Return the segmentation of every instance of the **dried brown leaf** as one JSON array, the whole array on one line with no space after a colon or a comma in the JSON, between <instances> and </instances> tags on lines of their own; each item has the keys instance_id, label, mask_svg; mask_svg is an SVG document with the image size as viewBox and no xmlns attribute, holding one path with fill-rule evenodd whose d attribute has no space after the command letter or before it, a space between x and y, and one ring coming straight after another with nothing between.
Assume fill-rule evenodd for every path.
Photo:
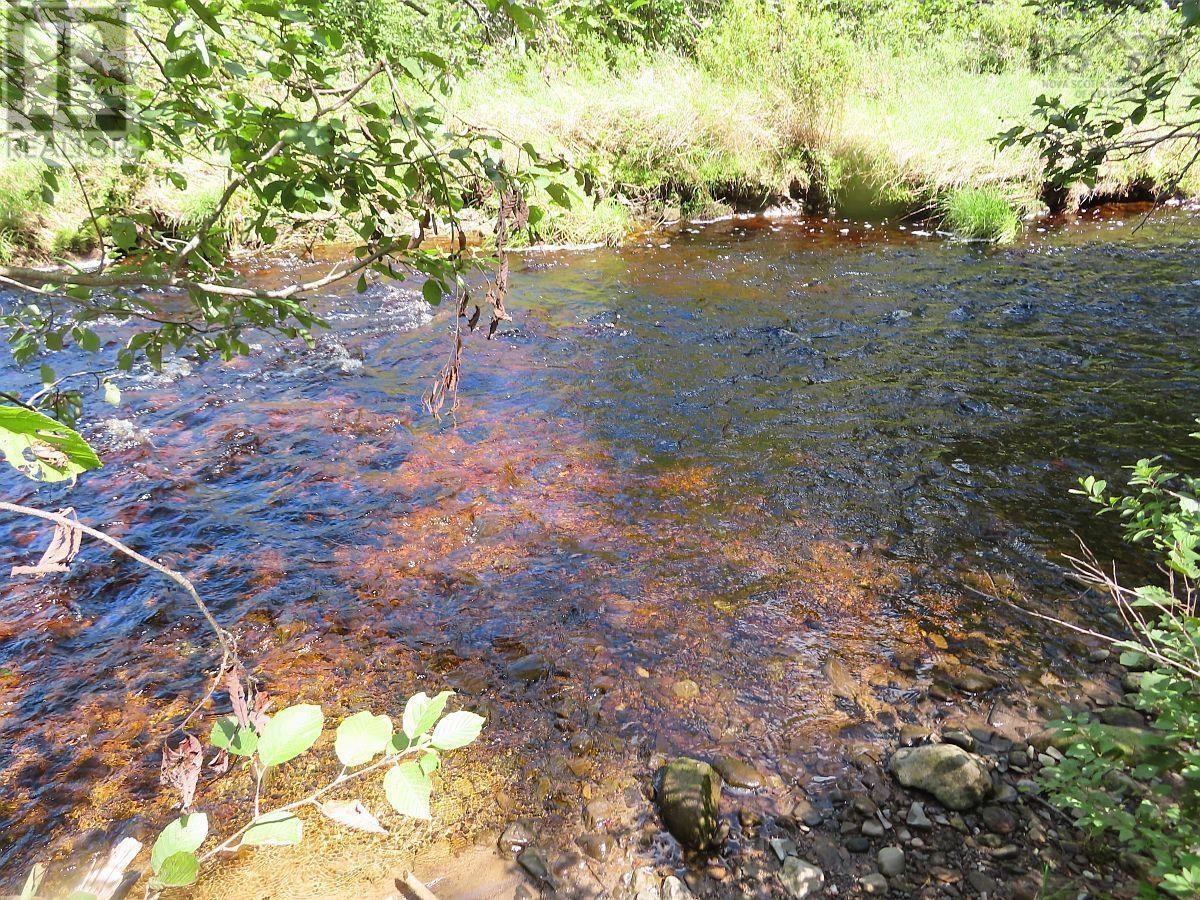
<instances>
[{"instance_id":1,"label":"dried brown leaf","mask_svg":"<svg viewBox=\"0 0 1200 900\"><path fill-rule=\"evenodd\" d=\"M39 577L53 573L64 573L69 571L69 564L79 551L81 543L82 532L77 528L56 524L51 542L39 561L35 566L13 566L10 577L29 575ZM61 515L77 521L75 510L69 507L58 511Z\"/></svg>"}]
</instances>

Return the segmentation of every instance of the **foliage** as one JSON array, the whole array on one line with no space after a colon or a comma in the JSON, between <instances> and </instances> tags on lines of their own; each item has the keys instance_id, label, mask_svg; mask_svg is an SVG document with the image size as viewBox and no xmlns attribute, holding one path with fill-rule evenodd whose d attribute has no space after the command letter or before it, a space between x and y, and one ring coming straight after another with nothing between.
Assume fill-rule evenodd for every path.
<instances>
[{"instance_id":1,"label":"foliage","mask_svg":"<svg viewBox=\"0 0 1200 900\"><path fill-rule=\"evenodd\" d=\"M1183 159L1171 192L1200 156L1200 88L1191 69L1199 46L1200 0L1185 0L1169 9L1170 30L1137 60L1112 91L1078 100L1044 92L1034 102L1032 123L1016 125L996 138L999 147L1033 146L1041 153L1050 182L1061 190L1074 182L1095 185L1106 162L1136 159L1164 147L1180 151ZM1104 9L1105 3L1080 0L1078 5L1086 10ZM1117 4L1117 8L1141 7L1141 3Z\"/></svg>"},{"instance_id":2,"label":"foliage","mask_svg":"<svg viewBox=\"0 0 1200 900\"><path fill-rule=\"evenodd\" d=\"M454 63L434 53L378 42L354 29L354 17L330 17L322 0L145 0L129 7L127 24L138 52L115 55L102 35L122 25L109 10L85 8L49 13L50 24L22 19L24 6L5 6L0 24L12 27L71 27L78 44L90 25L102 34L79 52L96 61L76 87L123 111L116 145L96 121L68 109L66 122L32 119L11 140L15 149L40 154L40 202L52 206L70 187L82 192L101 247L95 270L0 267L0 283L25 291L0 311L13 359L23 365L72 344L91 353L108 344L101 333L115 322L135 326L115 353L115 366L127 370L141 359L159 367L166 353L187 351L202 359L249 353L246 330L306 340L320 323L309 304L313 296L336 282L354 278L364 291L369 277L425 279L424 296L433 302L452 294L465 312L471 301L467 274L479 261L467 253L458 215L472 198L486 195L508 203L534 189L554 202L567 202L556 181L566 170L562 163L445 117L444 99L453 81ZM224 215L236 198L243 207L250 237L267 246L289 233L312 232L328 237L352 235L357 242L346 258L311 278L268 289L246 284L232 263ZM163 171L177 192L191 193L192 208L170 221L131 208L117 192L93 190L79 166L93 151L108 154L130 178L147 165ZM54 82L31 74L10 80L10 100L52 108ZM517 30L534 28L537 9L515 0L489 0L490 15ZM223 176L219 192L195 192L189 180L196 159L219 165ZM6 72L42 65L9 49L4 61ZM502 291L475 302L489 308L494 322L504 316ZM450 237L446 250L426 247L427 237L436 231ZM147 289L168 300L168 304L147 299ZM43 381L56 381L48 364Z\"/></svg>"},{"instance_id":3,"label":"foliage","mask_svg":"<svg viewBox=\"0 0 1200 900\"><path fill-rule=\"evenodd\" d=\"M57 421L33 409L0 405L0 451L10 465L35 480L52 482L73 479L82 472L101 467L100 461L92 449L77 432Z\"/></svg>"},{"instance_id":4,"label":"foliage","mask_svg":"<svg viewBox=\"0 0 1200 900\"><path fill-rule=\"evenodd\" d=\"M304 840L304 820L297 814L310 806L335 823L356 830L386 834L383 824L358 800L333 800L332 795L359 778L386 769L381 783L389 804L402 816L430 820L431 775L440 767L443 754L469 745L479 736L484 718L468 711L444 712L450 692L443 692L432 698L420 692L406 702L400 731L395 731L391 718L364 710L344 718L333 733L333 750L341 771L331 780L302 799L263 811L262 786L268 770L304 755L320 740L324 732L324 715L318 706L306 704L290 706L269 717L260 711L267 704L238 698L240 682L231 687L235 712L214 722L209 744L217 750L216 767L227 768L231 759L243 759L253 778L254 790L249 820L224 839L212 837L208 815L191 808L191 796L184 792L184 813L160 831L151 853L152 886L158 888L191 886L197 879L204 862L247 846L292 846ZM185 735L183 747L193 738Z\"/></svg>"},{"instance_id":5,"label":"foliage","mask_svg":"<svg viewBox=\"0 0 1200 900\"><path fill-rule=\"evenodd\" d=\"M1168 472L1159 459L1143 459L1130 469L1129 493L1111 494L1105 481L1088 477L1077 492L1122 519L1126 541L1146 548L1165 573L1165 583L1125 588L1093 561L1075 562L1084 580L1107 590L1129 628L1131 637L1113 642L1122 650L1121 663L1141 672L1135 703L1151 720L1150 731L1127 734L1081 716L1056 724L1066 741L1066 760L1042 771L1051 800L1072 813L1083 828L1112 837L1133 854L1146 860L1149 873L1162 889L1179 897L1200 895L1200 618L1197 614L1197 544L1200 539L1200 478Z\"/></svg>"},{"instance_id":6,"label":"foliage","mask_svg":"<svg viewBox=\"0 0 1200 900\"><path fill-rule=\"evenodd\" d=\"M946 227L960 237L998 242L1009 242L1016 236L1020 223L1017 213L1002 192L995 188L980 188L963 188L952 191L943 202L943 214Z\"/></svg>"},{"instance_id":7,"label":"foliage","mask_svg":"<svg viewBox=\"0 0 1200 900\"><path fill-rule=\"evenodd\" d=\"M833 16L818 7L795 0L768 5L761 0L727 0L718 17L701 35L695 52L701 66L718 77L736 83L753 82L781 95L800 100L807 111L816 113L839 101L849 72L850 45Z\"/></svg>"}]
</instances>

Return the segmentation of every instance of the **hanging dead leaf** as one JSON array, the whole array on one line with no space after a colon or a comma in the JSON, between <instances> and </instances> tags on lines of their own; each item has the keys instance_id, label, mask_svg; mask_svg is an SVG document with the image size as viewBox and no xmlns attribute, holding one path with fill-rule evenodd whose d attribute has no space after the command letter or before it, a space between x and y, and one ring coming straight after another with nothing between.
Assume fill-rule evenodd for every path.
<instances>
[{"instance_id":1,"label":"hanging dead leaf","mask_svg":"<svg viewBox=\"0 0 1200 900\"><path fill-rule=\"evenodd\" d=\"M33 566L13 566L9 577L28 575L39 577L53 573L64 573L69 571L69 564L79 551L81 543L82 533L80 529L56 523L51 542L37 564ZM77 521L75 510L69 507L58 511L64 517Z\"/></svg>"},{"instance_id":2,"label":"hanging dead leaf","mask_svg":"<svg viewBox=\"0 0 1200 900\"><path fill-rule=\"evenodd\" d=\"M178 748L173 749L168 745L164 745L160 782L165 786L174 787L181 793L181 809L187 811L192 805L203 763L203 749L199 740L191 733L186 733Z\"/></svg>"}]
</instances>

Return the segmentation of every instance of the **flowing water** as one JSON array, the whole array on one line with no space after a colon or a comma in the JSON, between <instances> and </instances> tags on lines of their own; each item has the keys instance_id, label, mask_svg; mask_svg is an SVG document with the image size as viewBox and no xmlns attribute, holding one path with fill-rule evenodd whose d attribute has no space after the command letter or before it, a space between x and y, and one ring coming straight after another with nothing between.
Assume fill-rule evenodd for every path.
<instances>
[{"instance_id":1,"label":"flowing water","mask_svg":"<svg viewBox=\"0 0 1200 900\"><path fill-rule=\"evenodd\" d=\"M1101 554L1120 553L1111 529L1068 492L1077 478L1162 450L1182 466L1200 463L1189 438L1200 389L1200 220L1185 212L1161 213L1142 229L1128 207L1033 235L999 251L893 228L814 220L737 220L687 228L618 250L529 255L515 263L509 322L494 341L468 339L460 411L438 423L420 412L420 396L449 351L447 314L426 308L410 285L349 289L324 304L331 325L314 350L269 343L249 359L135 372L121 379L122 407L89 409L87 433L107 463L70 491L0 474L2 496L44 507L75 506L82 518L189 573L279 702L318 701L332 717L365 706L397 716L410 692L448 687L490 719L472 764L448 762L434 828L407 832L396 847L501 823L516 814L576 816L581 801L646 777L657 753L731 751L788 786L836 774L846 746L883 739L917 707L931 666L949 653L1017 686L1070 682L1080 646L969 589L997 582L1039 606L1073 595L1059 558L1078 531ZM8 583L0 618L0 886L15 887L30 864L51 852L102 847L121 833L146 834L169 815L156 773L161 736L199 693L214 659L194 608L166 582L91 544L66 576ZM5 565L33 561L47 537L37 524L4 518ZM834 657L855 686L835 697L828 675ZM25 375L0 369L0 387L28 391ZM251 275L268 283L284 272L266 265ZM226 789L201 786L201 804Z\"/></svg>"}]
</instances>

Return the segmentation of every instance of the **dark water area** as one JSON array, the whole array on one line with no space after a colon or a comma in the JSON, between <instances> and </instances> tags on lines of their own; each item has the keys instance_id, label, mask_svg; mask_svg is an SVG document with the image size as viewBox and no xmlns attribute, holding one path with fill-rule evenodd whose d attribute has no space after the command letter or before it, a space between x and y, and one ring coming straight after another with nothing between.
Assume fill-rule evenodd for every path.
<instances>
[{"instance_id":1,"label":"dark water area","mask_svg":"<svg viewBox=\"0 0 1200 900\"><path fill-rule=\"evenodd\" d=\"M187 572L281 702L319 701L332 716L367 705L396 717L410 692L454 687L462 703L490 714L481 752L513 761L455 799L457 815L497 822L513 808L564 811L617 771L643 775L655 753L731 751L786 785L829 776L846 745L883 738L908 715L945 653L1016 685L1043 685L1077 672L1080 644L966 590L994 578L1035 605L1085 617L1059 556L1081 536L1101 555L1135 567L1114 536L1069 489L1086 473L1118 478L1120 466L1159 451L1180 467L1200 467L1193 419L1200 411L1200 218L1163 211L1142 228L1128 207L1034 233L1012 248L991 249L898 229L822 221L738 220L684 228L639 247L527 256L515 263L509 322L494 341L468 339L460 411L438 423L421 412L421 395L450 350L446 312L426 309L413 285L331 296L317 349L268 343L252 358L200 366L183 361L119 378L124 405L88 408L86 433L107 463L70 490L0 473L0 495L47 509L73 504L82 519ZM166 818L156 779L161 736L200 692L214 657L187 597L100 547L87 545L69 575L7 583L0 622L0 885L12 888L47 853ZM47 538L43 527L3 518L4 566L33 562ZM856 697L835 696L825 672L835 656L860 686ZM0 371L3 389L28 392L28 378L10 367Z\"/></svg>"}]
</instances>

